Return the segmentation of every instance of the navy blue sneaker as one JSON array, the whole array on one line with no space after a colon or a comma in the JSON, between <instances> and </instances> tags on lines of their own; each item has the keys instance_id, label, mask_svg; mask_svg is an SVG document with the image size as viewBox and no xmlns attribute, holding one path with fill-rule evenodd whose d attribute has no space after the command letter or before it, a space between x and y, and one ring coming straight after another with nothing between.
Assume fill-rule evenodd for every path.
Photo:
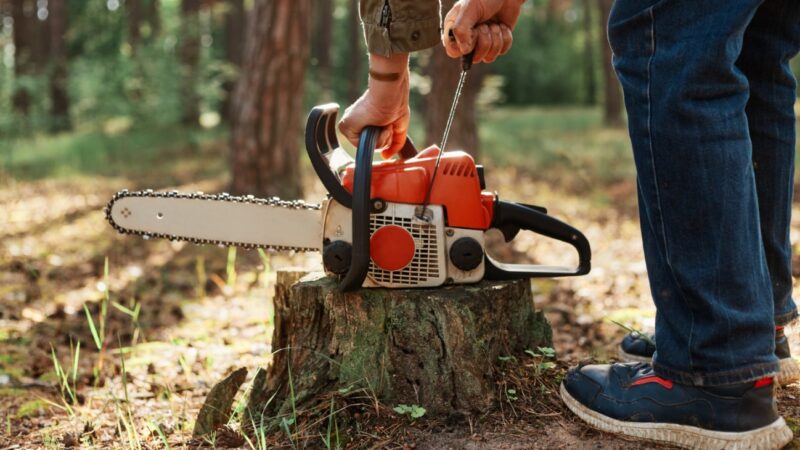
<instances>
[{"instance_id":1,"label":"navy blue sneaker","mask_svg":"<svg viewBox=\"0 0 800 450\"><path fill-rule=\"evenodd\" d=\"M635 331L626 335L620 344L618 351L621 360L627 362L638 362L651 363L653 355L656 349L654 334L643 334ZM780 371L775 381L782 386L790 384L800 379L800 365L792 358L787 337L782 326L776 327L775 344L775 353L780 361Z\"/></svg>"},{"instance_id":2,"label":"navy blue sneaker","mask_svg":"<svg viewBox=\"0 0 800 450\"><path fill-rule=\"evenodd\" d=\"M624 364L580 366L569 371L561 385L561 397L569 409L592 427L607 432L693 449L732 449L773 450L780 449L792 440L793 434L777 411L774 398L773 378L769 377L753 382L717 387L697 387L679 384L655 375L650 365L643 363L624 363Z\"/></svg>"}]
</instances>

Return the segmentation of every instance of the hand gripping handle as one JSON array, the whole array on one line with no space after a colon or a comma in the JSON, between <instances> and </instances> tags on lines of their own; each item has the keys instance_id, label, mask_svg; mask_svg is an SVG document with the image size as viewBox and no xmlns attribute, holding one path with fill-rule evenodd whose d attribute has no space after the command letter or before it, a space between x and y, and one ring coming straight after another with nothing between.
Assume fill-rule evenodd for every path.
<instances>
[{"instance_id":1,"label":"hand gripping handle","mask_svg":"<svg viewBox=\"0 0 800 450\"><path fill-rule=\"evenodd\" d=\"M324 104L313 108L308 117L305 134L305 141L306 149L313 167L317 175L334 200L346 207L352 208L352 195L342 186L338 171L355 161L340 145L336 133L337 118L339 110L339 105L334 103ZM413 157L418 153L409 137L400 153L401 159L408 159Z\"/></svg>"},{"instance_id":2,"label":"hand gripping handle","mask_svg":"<svg viewBox=\"0 0 800 450\"><path fill-rule=\"evenodd\" d=\"M489 280L504 280L521 278L575 276L587 274L591 268L591 250L589 242L580 231L565 223L546 214L543 209L520 204L497 200L495 204L493 221L489 228L497 228L503 232L506 242L511 241L520 230L528 230L570 244L577 250L579 258L579 265L574 268L558 266L553 266L518 264L508 264L499 262L486 255L485 260L485 278Z\"/></svg>"}]
</instances>

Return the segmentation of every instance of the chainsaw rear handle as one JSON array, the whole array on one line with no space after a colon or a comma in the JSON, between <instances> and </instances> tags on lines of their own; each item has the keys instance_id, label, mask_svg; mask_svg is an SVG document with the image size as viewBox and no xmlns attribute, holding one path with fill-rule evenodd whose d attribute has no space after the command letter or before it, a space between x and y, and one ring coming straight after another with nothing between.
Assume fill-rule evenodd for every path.
<instances>
[{"instance_id":1,"label":"chainsaw rear handle","mask_svg":"<svg viewBox=\"0 0 800 450\"><path fill-rule=\"evenodd\" d=\"M355 290L362 286L368 272L370 260L370 224L371 202L371 181L373 156L377 141L382 130L380 127L368 126L361 133L356 155L352 201L352 231L351 264L346 274L339 284L338 288L340 292Z\"/></svg>"},{"instance_id":2,"label":"chainsaw rear handle","mask_svg":"<svg viewBox=\"0 0 800 450\"><path fill-rule=\"evenodd\" d=\"M504 235L506 242L510 242L521 230L531 231L572 245L578 251L579 261L578 267L573 268L569 267L503 263L495 260L486 253L485 258L485 279L492 280L505 280L523 278L577 276L587 274L591 268L591 250L589 242L580 231L565 223L546 214L543 209L515 203L496 200L494 208L494 215L490 228L499 229Z\"/></svg>"},{"instance_id":3,"label":"chainsaw rear handle","mask_svg":"<svg viewBox=\"0 0 800 450\"><path fill-rule=\"evenodd\" d=\"M339 106L336 102L314 107L308 116L305 134L305 141L306 149L315 172L332 198L344 206L352 209L353 201L352 195L342 186L339 174L340 170L354 162L353 158L340 146L336 133ZM417 151L411 139L407 138L406 143L400 153L401 159L408 159L416 156Z\"/></svg>"}]
</instances>

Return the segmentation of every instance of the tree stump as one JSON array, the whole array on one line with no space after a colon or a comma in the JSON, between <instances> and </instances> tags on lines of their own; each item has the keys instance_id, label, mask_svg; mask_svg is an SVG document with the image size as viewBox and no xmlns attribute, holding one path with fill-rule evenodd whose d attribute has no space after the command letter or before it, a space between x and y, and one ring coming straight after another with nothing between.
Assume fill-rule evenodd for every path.
<instances>
[{"instance_id":1,"label":"tree stump","mask_svg":"<svg viewBox=\"0 0 800 450\"><path fill-rule=\"evenodd\" d=\"M366 289L343 294L336 291L337 280L320 273L304 274L296 271L279 271L275 299L275 326L272 343L273 361L266 371L260 370L253 383L247 410L261 418L284 416L311 404L327 393L341 389L365 388L386 405L415 404L426 408L427 415L472 414L492 406L497 398L493 375L500 356L521 354L527 349L551 345L551 330L542 313L534 310L529 280L493 282L428 289L391 290L387 289Z\"/></svg>"}]
</instances>

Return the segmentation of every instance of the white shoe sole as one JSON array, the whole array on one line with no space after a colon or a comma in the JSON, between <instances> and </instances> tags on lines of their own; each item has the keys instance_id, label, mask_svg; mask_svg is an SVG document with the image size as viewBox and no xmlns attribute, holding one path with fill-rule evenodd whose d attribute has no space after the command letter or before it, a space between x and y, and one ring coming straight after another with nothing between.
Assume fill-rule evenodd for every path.
<instances>
[{"instance_id":1,"label":"white shoe sole","mask_svg":"<svg viewBox=\"0 0 800 450\"><path fill-rule=\"evenodd\" d=\"M606 416L590 409L573 398L567 391L562 383L560 389L562 399L569 409L582 420L592 427L605 432L614 433L655 442L665 443L688 449L709 450L777 450L782 448L792 440L793 434L781 416L774 422L764 427L749 431L741 432L724 432L707 430L691 426L666 423L649 423L620 421Z\"/></svg>"},{"instance_id":2,"label":"white shoe sole","mask_svg":"<svg viewBox=\"0 0 800 450\"><path fill-rule=\"evenodd\" d=\"M780 367L778 375L776 377L776 382L782 387L800 380L800 364L792 358L785 358L779 360ZM652 358L645 357L625 352L620 345L618 349L618 355L620 360L624 362L631 362L652 363Z\"/></svg>"}]
</instances>

